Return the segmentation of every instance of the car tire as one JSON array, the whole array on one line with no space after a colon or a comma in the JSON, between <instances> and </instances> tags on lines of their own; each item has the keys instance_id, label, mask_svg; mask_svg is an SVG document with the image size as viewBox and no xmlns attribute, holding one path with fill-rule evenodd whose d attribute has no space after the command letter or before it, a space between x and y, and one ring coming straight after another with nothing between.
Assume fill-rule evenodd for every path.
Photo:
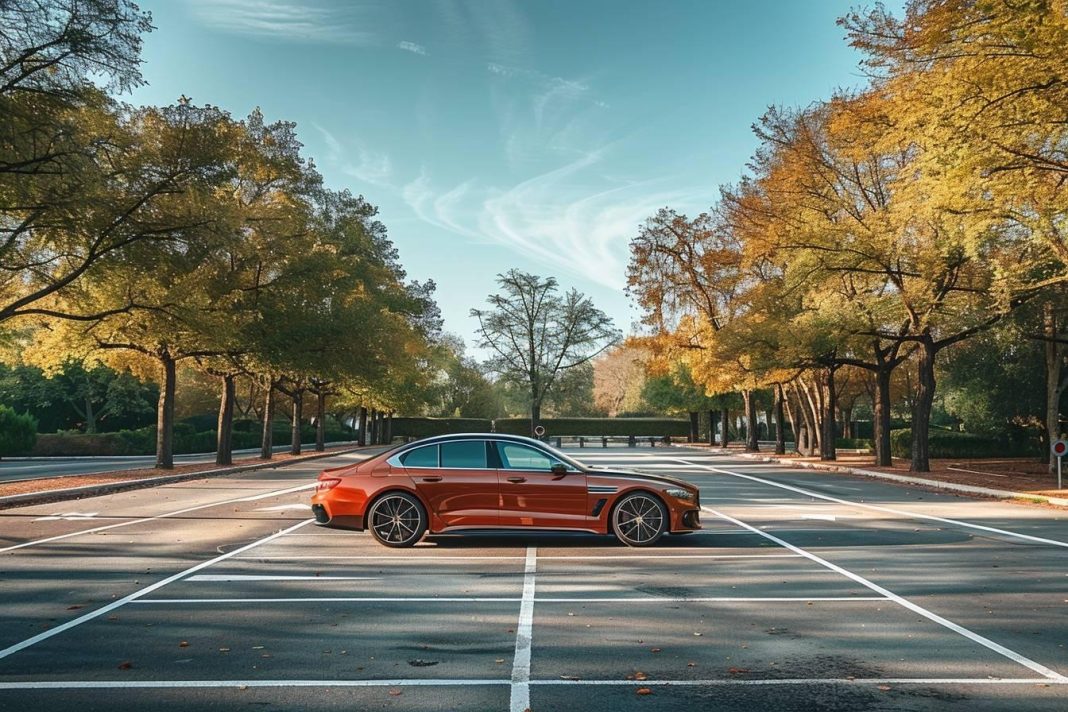
<instances>
[{"instance_id":1,"label":"car tire","mask_svg":"<svg viewBox=\"0 0 1068 712\"><path fill-rule=\"evenodd\" d=\"M404 492L389 492L376 499L368 510L367 517L367 529L379 543L392 548L400 548L411 547L421 539L427 530L427 514L421 503L416 497Z\"/></svg>"},{"instance_id":2,"label":"car tire","mask_svg":"<svg viewBox=\"0 0 1068 712\"><path fill-rule=\"evenodd\" d=\"M669 517L667 509L659 498L648 492L636 492L623 497L613 509L611 518L612 532L623 544L634 547L652 546L669 530Z\"/></svg>"}]
</instances>

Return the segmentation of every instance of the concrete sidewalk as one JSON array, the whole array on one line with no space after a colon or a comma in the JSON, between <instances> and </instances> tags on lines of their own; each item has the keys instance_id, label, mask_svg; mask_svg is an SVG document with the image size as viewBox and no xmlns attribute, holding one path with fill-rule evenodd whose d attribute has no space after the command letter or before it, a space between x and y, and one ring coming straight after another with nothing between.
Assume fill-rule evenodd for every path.
<instances>
[{"instance_id":1,"label":"concrete sidewalk","mask_svg":"<svg viewBox=\"0 0 1068 712\"><path fill-rule=\"evenodd\" d=\"M713 452L736 455L748 459L778 464L790 467L836 472L885 480L899 483L929 487L966 494L1003 499L1018 500L1068 507L1068 498L969 485L908 475L902 475L822 462L801 461L793 458L768 456L757 453L738 452L718 447Z\"/></svg>"}]
</instances>

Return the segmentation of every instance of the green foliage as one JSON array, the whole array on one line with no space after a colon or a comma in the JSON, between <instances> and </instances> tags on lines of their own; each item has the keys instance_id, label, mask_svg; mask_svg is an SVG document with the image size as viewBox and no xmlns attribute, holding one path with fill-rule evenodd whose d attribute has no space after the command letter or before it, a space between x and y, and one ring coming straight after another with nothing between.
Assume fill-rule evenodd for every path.
<instances>
[{"instance_id":1,"label":"green foliage","mask_svg":"<svg viewBox=\"0 0 1068 712\"><path fill-rule=\"evenodd\" d=\"M870 450L874 447L872 439L862 438L837 438L835 443L837 448L844 449L866 449Z\"/></svg>"},{"instance_id":2,"label":"green foliage","mask_svg":"<svg viewBox=\"0 0 1068 712\"><path fill-rule=\"evenodd\" d=\"M1008 436L1045 411L1045 377L1041 342L1028 337L1018 323L1019 319L1013 319L1000 328L977 336L947 351L941 364L939 385L946 411L962 423L965 431L997 439Z\"/></svg>"},{"instance_id":3,"label":"green foliage","mask_svg":"<svg viewBox=\"0 0 1068 712\"><path fill-rule=\"evenodd\" d=\"M687 436L689 432L689 420L662 418L547 418L541 420L541 425L545 427L547 436L631 436ZM530 435L530 420L526 418L497 419L494 423L495 431L499 433L522 435Z\"/></svg>"},{"instance_id":4,"label":"green foliage","mask_svg":"<svg viewBox=\"0 0 1068 712\"><path fill-rule=\"evenodd\" d=\"M127 371L117 371L101 364L88 366L74 359L67 359L56 374L48 378L40 368L25 365L11 366L0 364L0 402L37 418L39 431L49 433L61 430L111 431L148 426L154 419L155 402L158 398L158 390L154 385L143 382Z\"/></svg>"},{"instance_id":5,"label":"green foliage","mask_svg":"<svg viewBox=\"0 0 1068 712\"><path fill-rule=\"evenodd\" d=\"M401 437L420 438L438 435L456 433L491 432L493 422L488 419L474 418L437 418L415 417L393 417L391 433L393 437Z\"/></svg>"},{"instance_id":6,"label":"green foliage","mask_svg":"<svg viewBox=\"0 0 1068 712\"><path fill-rule=\"evenodd\" d=\"M33 448L36 438L37 422L33 417L27 414L18 414L13 409L6 406L0 405L0 456L10 455L25 454Z\"/></svg>"},{"instance_id":7,"label":"green foliage","mask_svg":"<svg viewBox=\"0 0 1068 712\"><path fill-rule=\"evenodd\" d=\"M991 437L970 433L932 429L929 434L930 458L981 458L1035 456L1039 454L1041 446L1036 441L1028 439L1015 440L1004 437ZM891 453L893 457L907 459L911 457L912 430L907 428L891 431Z\"/></svg>"}]
</instances>

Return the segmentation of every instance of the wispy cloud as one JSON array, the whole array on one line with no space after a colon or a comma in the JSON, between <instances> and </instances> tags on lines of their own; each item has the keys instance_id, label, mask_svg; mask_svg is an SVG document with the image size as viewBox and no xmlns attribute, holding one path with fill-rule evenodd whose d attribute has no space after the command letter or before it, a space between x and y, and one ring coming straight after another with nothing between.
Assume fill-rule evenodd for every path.
<instances>
[{"instance_id":1,"label":"wispy cloud","mask_svg":"<svg viewBox=\"0 0 1068 712\"><path fill-rule=\"evenodd\" d=\"M419 55L425 56L429 55L427 49L422 45L409 41L402 41L397 44L397 48Z\"/></svg>"},{"instance_id":2,"label":"wispy cloud","mask_svg":"<svg viewBox=\"0 0 1068 712\"><path fill-rule=\"evenodd\" d=\"M580 276L593 282L616 290L624 286L629 241L642 221L662 206L689 202L694 197L681 191L665 189L661 181L613 183L596 172L606 153L602 150L588 153L571 162L507 188L478 187L469 181L445 190L436 190L425 172L404 187L403 197L415 213L426 222L474 241L487 241L504 245L545 265Z\"/></svg>"},{"instance_id":3,"label":"wispy cloud","mask_svg":"<svg viewBox=\"0 0 1068 712\"><path fill-rule=\"evenodd\" d=\"M365 29L368 25L356 21L356 8L352 6L341 7L324 5L319 3L304 4L282 0L194 0L192 4L193 13L203 24L223 32L298 42L323 42L367 45L376 42L373 33Z\"/></svg>"},{"instance_id":4,"label":"wispy cloud","mask_svg":"<svg viewBox=\"0 0 1068 712\"><path fill-rule=\"evenodd\" d=\"M363 143L352 142L352 150L357 154L354 161L350 156L350 150L332 133L318 124L313 124L322 137L327 149L324 163L339 170L343 173L365 183L388 187L392 187L393 169L392 162L388 154L374 151L368 148Z\"/></svg>"}]
</instances>

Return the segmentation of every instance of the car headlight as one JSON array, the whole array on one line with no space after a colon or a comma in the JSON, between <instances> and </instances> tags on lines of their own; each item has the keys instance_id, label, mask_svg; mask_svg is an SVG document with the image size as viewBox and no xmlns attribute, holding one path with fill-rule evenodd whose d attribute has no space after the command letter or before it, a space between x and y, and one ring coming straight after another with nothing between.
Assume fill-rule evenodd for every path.
<instances>
[{"instance_id":1,"label":"car headlight","mask_svg":"<svg viewBox=\"0 0 1068 712\"><path fill-rule=\"evenodd\" d=\"M667 494L678 499L685 500L694 500L694 494L687 490L675 488L665 490Z\"/></svg>"}]
</instances>

